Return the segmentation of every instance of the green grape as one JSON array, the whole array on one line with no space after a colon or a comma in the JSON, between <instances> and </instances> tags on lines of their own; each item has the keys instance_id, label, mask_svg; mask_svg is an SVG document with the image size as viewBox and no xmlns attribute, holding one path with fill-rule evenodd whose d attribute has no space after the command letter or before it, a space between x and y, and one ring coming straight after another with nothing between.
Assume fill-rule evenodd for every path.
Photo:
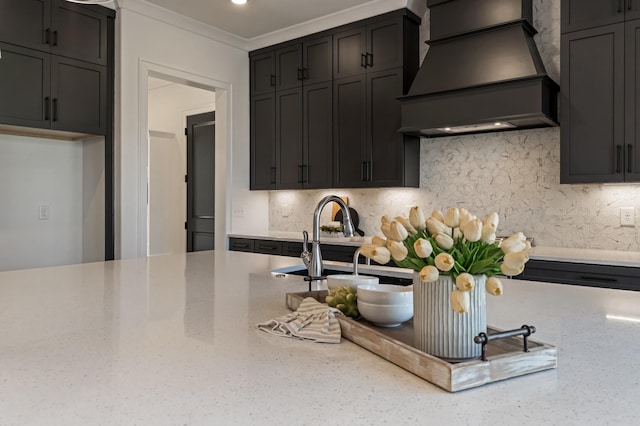
<instances>
[{"instance_id":1,"label":"green grape","mask_svg":"<svg viewBox=\"0 0 640 426\"><path fill-rule=\"evenodd\" d=\"M357 296L353 287L339 287L330 290L328 295L325 300L329 306L337 308L346 315L350 317L357 318L359 314L357 308Z\"/></svg>"}]
</instances>

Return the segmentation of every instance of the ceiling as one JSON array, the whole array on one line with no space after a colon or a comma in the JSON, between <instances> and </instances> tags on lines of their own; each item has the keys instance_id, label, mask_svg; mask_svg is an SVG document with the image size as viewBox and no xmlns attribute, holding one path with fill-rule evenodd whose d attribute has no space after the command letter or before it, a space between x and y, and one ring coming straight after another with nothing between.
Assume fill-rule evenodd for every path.
<instances>
[{"instance_id":1,"label":"ceiling","mask_svg":"<svg viewBox=\"0 0 640 426\"><path fill-rule=\"evenodd\" d=\"M246 5L235 5L229 0L145 0L156 5L215 27L245 39L251 39L285 28L306 22L323 16L337 13L350 8L368 3L374 3L378 0L247 0Z\"/></svg>"}]
</instances>

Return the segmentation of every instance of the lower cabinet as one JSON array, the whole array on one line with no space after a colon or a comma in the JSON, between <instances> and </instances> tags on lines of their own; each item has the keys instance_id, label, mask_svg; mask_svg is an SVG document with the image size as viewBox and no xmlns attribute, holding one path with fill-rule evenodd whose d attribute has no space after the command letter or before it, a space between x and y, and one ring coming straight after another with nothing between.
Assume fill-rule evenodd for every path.
<instances>
[{"instance_id":1,"label":"lower cabinet","mask_svg":"<svg viewBox=\"0 0 640 426\"><path fill-rule=\"evenodd\" d=\"M254 252L254 244L255 240L251 239L237 238L229 238L229 250L235 251L248 252Z\"/></svg>"},{"instance_id":2,"label":"lower cabinet","mask_svg":"<svg viewBox=\"0 0 640 426\"><path fill-rule=\"evenodd\" d=\"M526 265L524 272L514 278L518 279L556 283L608 288L640 291L640 268L619 266L599 265L578 263L538 260L532 259Z\"/></svg>"}]
</instances>

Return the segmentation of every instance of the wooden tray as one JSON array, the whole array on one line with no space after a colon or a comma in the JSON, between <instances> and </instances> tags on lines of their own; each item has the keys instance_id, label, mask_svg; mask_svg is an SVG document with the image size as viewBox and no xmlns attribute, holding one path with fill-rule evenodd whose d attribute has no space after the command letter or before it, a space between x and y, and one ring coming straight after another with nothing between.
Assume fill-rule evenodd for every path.
<instances>
[{"instance_id":1,"label":"wooden tray","mask_svg":"<svg viewBox=\"0 0 640 426\"><path fill-rule=\"evenodd\" d=\"M477 360L458 363L451 363L423 352L413 347L413 325L411 321L394 328L378 327L363 319L355 320L345 316L338 316L343 337L420 377L450 392L455 392L514 377L557 367L557 352L556 347L528 338L529 352L524 352L522 336L491 341L486 345L487 361ZM286 306L292 310L297 310L304 298L311 297L323 302L328 292L324 290L286 294ZM502 331L488 326L488 333Z\"/></svg>"}]
</instances>

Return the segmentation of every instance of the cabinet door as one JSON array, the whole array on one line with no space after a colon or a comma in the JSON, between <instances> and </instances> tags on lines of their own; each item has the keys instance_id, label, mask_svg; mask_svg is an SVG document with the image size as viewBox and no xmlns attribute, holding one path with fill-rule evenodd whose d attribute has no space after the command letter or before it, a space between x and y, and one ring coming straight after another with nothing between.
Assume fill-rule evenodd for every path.
<instances>
[{"instance_id":1,"label":"cabinet door","mask_svg":"<svg viewBox=\"0 0 640 426\"><path fill-rule=\"evenodd\" d=\"M347 77L362 75L366 72L365 68L366 62L366 27L362 27L348 30L334 34L333 39L333 68L334 79L341 79Z\"/></svg>"},{"instance_id":2,"label":"cabinet door","mask_svg":"<svg viewBox=\"0 0 640 426\"><path fill-rule=\"evenodd\" d=\"M0 61L0 123L39 128L49 128L50 86L50 54L35 50L22 48L4 43L0 43L2 54Z\"/></svg>"},{"instance_id":3,"label":"cabinet door","mask_svg":"<svg viewBox=\"0 0 640 426\"><path fill-rule=\"evenodd\" d=\"M591 28L604 25L621 22L625 19L625 13L626 5L630 4L630 0L562 0L561 7L561 29L562 33Z\"/></svg>"},{"instance_id":4,"label":"cabinet door","mask_svg":"<svg viewBox=\"0 0 640 426\"><path fill-rule=\"evenodd\" d=\"M254 248L255 240L251 239L239 238L235 238L231 237L233 238L229 238L229 250L233 251L250 252L254 252Z\"/></svg>"},{"instance_id":5,"label":"cabinet door","mask_svg":"<svg viewBox=\"0 0 640 426\"><path fill-rule=\"evenodd\" d=\"M624 138L624 23L607 26L562 35L561 46L561 114L562 118L561 135L561 183L619 182L624 180L623 148Z\"/></svg>"},{"instance_id":6,"label":"cabinet door","mask_svg":"<svg viewBox=\"0 0 640 426\"><path fill-rule=\"evenodd\" d=\"M276 83L275 76L275 51L269 51L260 54L254 55L250 57L250 90L251 96L260 95L274 92Z\"/></svg>"},{"instance_id":7,"label":"cabinet door","mask_svg":"<svg viewBox=\"0 0 640 426\"><path fill-rule=\"evenodd\" d=\"M46 51L50 51L50 46L47 42L47 35L51 35L50 24L50 14L51 9L49 0L0 0L0 41L14 44L34 49Z\"/></svg>"},{"instance_id":8,"label":"cabinet door","mask_svg":"<svg viewBox=\"0 0 640 426\"><path fill-rule=\"evenodd\" d=\"M403 33L402 20L396 18L387 20L367 26L367 56L366 60L367 68L367 72L374 72L403 66Z\"/></svg>"},{"instance_id":9,"label":"cabinet door","mask_svg":"<svg viewBox=\"0 0 640 426\"><path fill-rule=\"evenodd\" d=\"M250 142L251 163L250 165L251 189L275 189L276 179L275 154L276 135L275 134L275 94L266 94L259 96L255 96L251 98Z\"/></svg>"},{"instance_id":10,"label":"cabinet door","mask_svg":"<svg viewBox=\"0 0 640 426\"><path fill-rule=\"evenodd\" d=\"M275 255L282 255L282 242L278 241L262 240L255 240L254 245L254 252L257 253Z\"/></svg>"},{"instance_id":11,"label":"cabinet door","mask_svg":"<svg viewBox=\"0 0 640 426\"><path fill-rule=\"evenodd\" d=\"M640 20L625 22L625 97L625 181L640 181L640 78L640 36Z\"/></svg>"},{"instance_id":12,"label":"cabinet door","mask_svg":"<svg viewBox=\"0 0 640 426\"><path fill-rule=\"evenodd\" d=\"M303 41L303 67L304 71L303 76L304 78L303 83L307 85L330 81L332 80L332 73L333 69L332 64L332 50L333 44L331 35L324 37Z\"/></svg>"},{"instance_id":13,"label":"cabinet door","mask_svg":"<svg viewBox=\"0 0 640 426\"><path fill-rule=\"evenodd\" d=\"M367 179L369 184L375 186L401 186L403 182L403 134L397 131L400 127L400 107L397 98L402 95L402 68L393 70L367 74L367 92L368 96L367 105L367 137L369 144L366 157L368 162Z\"/></svg>"},{"instance_id":14,"label":"cabinet door","mask_svg":"<svg viewBox=\"0 0 640 426\"><path fill-rule=\"evenodd\" d=\"M310 85L305 85L303 89L303 152L304 160L303 173L304 187L316 189L332 187L333 159L333 121L332 110L333 104L332 81Z\"/></svg>"},{"instance_id":15,"label":"cabinet door","mask_svg":"<svg viewBox=\"0 0 640 426\"><path fill-rule=\"evenodd\" d=\"M365 185L364 178L365 170L367 166L364 156L366 148L366 80L363 76L334 81L334 182L334 187L361 187Z\"/></svg>"},{"instance_id":16,"label":"cabinet door","mask_svg":"<svg viewBox=\"0 0 640 426\"><path fill-rule=\"evenodd\" d=\"M291 189L302 188L303 178L302 127L303 123L302 104L302 88L276 92L276 153L277 159L276 163L277 173L276 185L277 189Z\"/></svg>"},{"instance_id":17,"label":"cabinet door","mask_svg":"<svg viewBox=\"0 0 640 426\"><path fill-rule=\"evenodd\" d=\"M64 0L53 0L52 6L51 25L52 30L51 37L51 52L55 54L102 65L107 65L107 16L103 14Z\"/></svg>"},{"instance_id":18,"label":"cabinet door","mask_svg":"<svg viewBox=\"0 0 640 426\"><path fill-rule=\"evenodd\" d=\"M101 135L106 132L106 106L107 76L106 67L62 57L52 55L51 64L51 128L53 129Z\"/></svg>"},{"instance_id":19,"label":"cabinet door","mask_svg":"<svg viewBox=\"0 0 640 426\"><path fill-rule=\"evenodd\" d=\"M296 44L286 47L278 49L275 54L276 62L276 91L302 87L302 47L300 43L296 43Z\"/></svg>"}]
</instances>

